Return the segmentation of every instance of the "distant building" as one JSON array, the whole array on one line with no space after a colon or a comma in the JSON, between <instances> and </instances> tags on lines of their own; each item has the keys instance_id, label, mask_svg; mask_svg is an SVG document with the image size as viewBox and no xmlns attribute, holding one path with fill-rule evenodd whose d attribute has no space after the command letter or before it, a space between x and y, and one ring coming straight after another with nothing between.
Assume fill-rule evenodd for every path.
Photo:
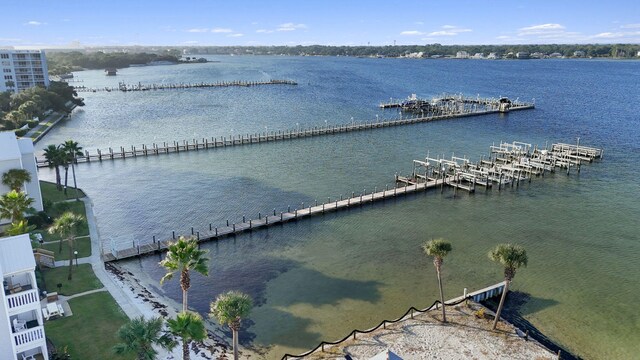
<instances>
[{"instance_id":1,"label":"distant building","mask_svg":"<svg viewBox=\"0 0 640 360\"><path fill-rule=\"evenodd\" d=\"M535 52L530 55L530 58L535 59L541 59L546 57L547 56L543 53L539 52Z\"/></svg>"},{"instance_id":2,"label":"distant building","mask_svg":"<svg viewBox=\"0 0 640 360\"><path fill-rule=\"evenodd\" d=\"M484 53L477 53L475 54L470 58L475 59L483 59L485 58Z\"/></svg>"},{"instance_id":3,"label":"distant building","mask_svg":"<svg viewBox=\"0 0 640 360\"><path fill-rule=\"evenodd\" d=\"M584 51L577 50L579 51L574 51L573 56L576 57L585 57L585 55L586 55Z\"/></svg>"},{"instance_id":4,"label":"distant building","mask_svg":"<svg viewBox=\"0 0 640 360\"><path fill-rule=\"evenodd\" d=\"M560 53L556 52L549 54L549 58L561 58L564 56Z\"/></svg>"},{"instance_id":5,"label":"distant building","mask_svg":"<svg viewBox=\"0 0 640 360\"><path fill-rule=\"evenodd\" d=\"M516 58L519 59L529 59L530 57L529 53L527 52L521 51L523 52L517 52L515 55Z\"/></svg>"},{"instance_id":6,"label":"distant building","mask_svg":"<svg viewBox=\"0 0 640 360\"><path fill-rule=\"evenodd\" d=\"M499 58L497 54L495 52L491 52L487 57L487 59L489 59L494 60Z\"/></svg>"},{"instance_id":7,"label":"distant building","mask_svg":"<svg viewBox=\"0 0 640 360\"><path fill-rule=\"evenodd\" d=\"M39 86L49 87L48 69L46 58L44 51L40 50L6 50L0 49L0 65L2 78L0 82L0 92L8 91L13 92L19 92L34 86Z\"/></svg>"},{"instance_id":8,"label":"distant building","mask_svg":"<svg viewBox=\"0 0 640 360\"><path fill-rule=\"evenodd\" d=\"M458 51L456 54L456 58L461 59L468 59L469 57L469 56L468 52L464 51Z\"/></svg>"},{"instance_id":9,"label":"distant building","mask_svg":"<svg viewBox=\"0 0 640 360\"><path fill-rule=\"evenodd\" d=\"M106 70L105 68L106 75L109 76L115 76L117 73L117 69L115 68L107 68Z\"/></svg>"},{"instance_id":10,"label":"distant building","mask_svg":"<svg viewBox=\"0 0 640 360\"><path fill-rule=\"evenodd\" d=\"M0 294L0 353L3 359L13 360L36 359L48 359L48 353L45 334L43 314L41 312L40 298L35 275L35 261L29 235L24 234L16 236L0 238L0 275L3 281L3 290Z\"/></svg>"},{"instance_id":11,"label":"distant building","mask_svg":"<svg viewBox=\"0 0 640 360\"><path fill-rule=\"evenodd\" d=\"M23 186L24 191L34 200L33 207L38 211L43 211L43 204L39 182L32 138L23 138L17 139L14 132L10 131L0 132L0 176L7 171L11 169L23 169L28 171L31 175L31 182L27 183ZM4 194L10 191L8 187L0 183L0 194ZM0 219L0 224L8 223L10 219Z\"/></svg>"}]
</instances>

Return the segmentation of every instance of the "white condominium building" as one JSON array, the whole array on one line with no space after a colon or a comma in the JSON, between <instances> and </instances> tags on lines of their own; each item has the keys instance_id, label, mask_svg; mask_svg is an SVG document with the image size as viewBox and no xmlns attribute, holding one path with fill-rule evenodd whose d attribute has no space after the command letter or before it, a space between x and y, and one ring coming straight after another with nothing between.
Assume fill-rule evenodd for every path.
<instances>
[{"instance_id":1,"label":"white condominium building","mask_svg":"<svg viewBox=\"0 0 640 360\"><path fill-rule=\"evenodd\" d=\"M0 275L3 280L3 289L0 296L0 359L14 360L37 359L48 359L48 354L39 294L35 274L35 261L28 233L11 237L0 238Z\"/></svg>"},{"instance_id":2,"label":"white condominium building","mask_svg":"<svg viewBox=\"0 0 640 360\"><path fill-rule=\"evenodd\" d=\"M0 92L6 91L17 92L24 90L37 85L41 85L45 87L49 86L48 70L46 58L45 54L43 50L6 50L0 49Z\"/></svg>"}]
</instances>

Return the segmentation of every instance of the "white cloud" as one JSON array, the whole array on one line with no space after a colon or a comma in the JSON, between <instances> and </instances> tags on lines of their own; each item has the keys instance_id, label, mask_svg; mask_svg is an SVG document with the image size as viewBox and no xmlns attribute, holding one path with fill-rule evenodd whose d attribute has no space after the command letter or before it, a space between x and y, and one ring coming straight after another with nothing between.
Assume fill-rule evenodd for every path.
<instances>
[{"instance_id":1,"label":"white cloud","mask_svg":"<svg viewBox=\"0 0 640 360\"><path fill-rule=\"evenodd\" d=\"M562 24L549 23L543 24L524 27L519 29L519 36L534 35L553 33L559 33L564 31L565 27Z\"/></svg>"},{"instance_id":2,"label":"white cloud","mask_svg":"<svg viewBox=\"0 0 640 360\"><path fill-rule=\"evenodd\" d=\"M0 42L18 42L22 41L22 39L16 38L0 38Z\"/></svg>"},{"instance_id":3,"label":"white cloud","mask_svg":"<svg viewBox=\"0 0 640 360\"><path fill-rule=\"evenodd\" d=\"M235 34L230 34L226 36L228 37L241 37L245 35L242 33L233 33Z\"/></svg>"},{"instance_id":4,"label":"white cloud","mask_svg":"<svg viewBox=\"0 0 640 360\"><path fill-rule=\"evenodd\" d=\"M305 29L308 27L304 24L286 23L279 25L276 31L292 31L300 29Z\"/></svg>"},{"instance_id":5,"label":"white cloud","mask_svg":"<svg viewBox=\"0 0 640 360\"><path fill-rule=\"evenodd\" d=\"M470 32L473 30L466 28L461 28L457 26L451 25L444 25L440 28L443 30L434 31L427 34L427 36L431 36L435 37L442 36L455 36L461 33Z\"/></svg>"},{"instance_id":6,"label":"white cloud","mask_svg":"<svg viewBox=\"0 0 640 360\"><path fill-rule=\"evenodd\" d=\"M637 24L628 24L620 26L622 28L627 29L631 29L640 28L640 23L635 23Z\"/></svg>"},{"instance_id":7,"label":"white cloud","mask_svg":"<svg viewBox=\"0 0 640 360\"><path fill-rule=\"evenodd\" d=\"M37 26L46 24L47 23L43 23L38 21L29 21L26 23L23 24L26 25Z\"/></svg>"},{"instance_id":8,"label":"white cloud","mask_svg":"<svg viewBox=\"0 0 640 360\"><path fill-rule=\"evenodd\" d=\"M207 32L210 30L206 28L195 28L187 30L187 32L194 33L202 33Z\"/></svg>"},{"instance_id":9,"label":"white cloud","mask_svg":"<svg viewBox=\"0 0 640 360\"><path fill-rule=\"evenodd\" d=\"M232 33L233 31L232 29L224 28L214 28L210 30L212 31L210 32L215 33Z\"/></svg>"},{"instance_id":10,"label":"white cloud","mask_svg":"<svg viewBox=\"0 0 640 360\"><path fill-rule=\"evenodd\" d=\"M413 24L420 25L424 25L424 22L420 21L417 21Z\"/></svg>"},{"instance_id":11,"label":"white cloud","mask_svg":"<svg viewBox=\"0 0 640 360\"><path fill-rule=\"evenodd\" d=\"M272 33L275 31L271 30L263 29L258 29L257 31L256 29L256 33Z\"/></svg>"},{"instance_id":12,"label":"white cloud","mask_svg":"<svg viewBox=\"0 0 640 360\"><path fill-rule=\"evenodd\" d=\"M442 30L444 31L437 31L426 34L429 36L454 36L458 34L456 32L448 31Z\"/></svg>"},{"instance_id":13,"label":"white cloud","mask_svg":"<svg viewBox=\"0 0 640 360\"><path fill-rule=\"evenodd\" d=\"M410 36L422 35L425 33L415 30L411 30L407 31L403 31L399 34L401 35Z\"/></svg>"},{"instance_id":14,"label":"white cloud","mask_svg":"<svg viewBox=\"0 0 640 360\"><path fill-rule=\"evenodd\" d=\"M635 31L631 32L605 32L601 33L591 36L591 38L596 39L616 39L632 37L640 36L640 31Z\"/></svg>"},{"instance_id":15,"label":"white cloud","mask_svg":"<svg viewBox=\"0 0 640 360\"><path fill-rule=\"evenodd\" d=\"M183 44L190 45L188 44L194 45L192 44L197 44L200 42L192 40L190 41L184 41Z\"/></svg>"}]
</instances>

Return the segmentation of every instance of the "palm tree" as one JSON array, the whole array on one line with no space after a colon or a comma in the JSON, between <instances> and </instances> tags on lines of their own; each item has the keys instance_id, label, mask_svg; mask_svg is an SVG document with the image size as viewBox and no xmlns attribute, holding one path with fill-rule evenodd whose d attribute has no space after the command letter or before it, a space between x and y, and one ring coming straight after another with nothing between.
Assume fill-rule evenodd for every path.
<instances>
[{"instance_id":1,"label":"palm tree","mask_svg":"<svg viewBox=\"0 0 640 360\"><path fill-rule=\"evenodd\" d=\"M61 182L60 169L59 168L63 163L64 158L63 153L58 146L54 145L48 145L44 150L44 154L45 158L48 162L49 166L55 169L56 177L56 183L58 190L61 190L62 184L61 186Z\"/></svg>"},{"instance_id":2,"label":"palm tree","mask_svg":"<svg viewBox=\"0 0 640 360\"><path fill-rule=\"evenodd\" d=\"M33 212L34 210L30 205L35 201L25 193L21 191L10 190L12 191L0 196L0 218L9 218L13 224L24 220L24 212Z\"/></svg>"},{"instance_id":3,"label":"palm tree","mask_svg":"<svg viewBox=\"0 0 640 360\"><path fill-rule=\"evenodd\" d=\"M509 287L510 283L514 277L518 268L522 266L527 266L528 260L526 250L521 246L509 244L499 244L494 249L489 252L489 258L493 261L499 263L504 267L505 285L497 311L492 328L495 330L501 314Z\"/></svg>"},{"instance_id":4,"label":"palm tree","mask_svg":"<svg viewBox=\"0 0 640 360\"><path fill-rule=\"evenodd\" d=\"M78 143L72 140L66 140L60 147L64 154L65 160L63 164L65 171L65 176L64 191L66 195L67 190L68 176L68 172L69 164L71 164L73 176L74 184L75 189L76 187L76 197L77 195L77 187L75 175L75 170L74 163L76 162L76 158L83 155L82 150Z\"/></svg>"},{"instance_id":5,"label":"palm tree","mask_svg":"<svg viewBox=\"0 0 640 360\"><path fill-rule=\"evenodd\" d=\"M157 357L157 352L152 345L157 345L165 349L171 350L176 344L171 337L165 333L161 334L163 325L163 319L159 317L146 320L143 315L131 320L120 327L117 333L118 338L123 342L113 346L113 353L120 355L135 354L137 360L153 360Z\"/></svg>"},{"instance_id":6,"label":"palm tree","mask_svg":"<svg viewBox=\"0 0 640 360\"><path fill-rule=\"evenodd\" d=\"M30 233L32 231L36 229L36 225L29 225L27 221L25 220L19 220L21 221L11 223L8 228L5 229L5 234L9 236L13 236Z\"/></svg>"},{"instance_id":7,"label":"palm tree","mask_svg":"<svg viewBox=\"0 0 640 360\"><path fill-rule=\"evenodd\" d=\"M11 190L20 191L24 183L31 182L31 174L27 171L23 169L11 169L2 174L2 184L8 186Z\"/></svg>"},{"instance_id":8,"label":"palm tree","mask_svg":"<svg viewBox=\"0 0 640 360\"><path fill-rule=\"evenodd\" d=\"M247 295L243 293L235 291L230 291L226 293L219 295L215 301L210 304L210 317L214 317L223 325L227 325L232 330L233 336L233 346L234 360L238 360L238 332L240 328L242 319L248 316L253 306L251 298Z\"/></svg>"},{"instance_id":9,"label":"palm tree","mask_svg":"<svg viewBox=\"0 0 640 360\"><path fill-rule=\"evenodd\" d=\"M183 311L187 311L187 292L190 287L190 270L194 270L204 276L208 276L208 268L207 264L209 259L205 256L208 251L199 249L197 241L193 238L187 239L181 235L177 241L169 244L166 258L158 263L165 268L167 272L160 281L161 284L168 280L172 279L176 272L180 272L180 284L183 294Z\"/></svg>"},{"instance_id":10,"label":"palm tree","mask_svg":"<svg viewBox=\"0 0 640 360\"><path fill-rule=\"evenodd\" d=\"M67 240L69 249L69 267L68 280L72 280L73 256L76 232L79 226L84 223L84 217L80 215L69 212L65 212L59 217L55 219L52 225L47 231L51 234L57 234L61 237L60 242L59 252L61 252L63 238L67 236Z\"/></svg>"},{"instance_id":11,"label":"palm tree","mask_svg":"<svg viewBox=\"0 0 640 360\"><path fill-rule=\"evenodd\" d=\"M426 255L435 257L434 258L433 262L436 269L437 276L440 294L440 298L442 307L443 322L447 322L446 317L445 307L445 303L441 278L441 268L443 263L443 259L452 249L451 244L442 239L436 239L427 242L423 245L423 249Z\"/></svg>"},{"instance_id":12,"label":"palm tree","mask_svg":"<svg viewBox=\"0 0 640 360\"><path fill-rule=\"evenodd\" d=\"M196 313L187 311L183 311L178 313L175 319L168 319L167 323L170 333L182 339L183 360L189 360L190 356L189 349L189 343L192 341L201 341L205 339L207 335L202 317Z\"/></svg>"}]
</instances>

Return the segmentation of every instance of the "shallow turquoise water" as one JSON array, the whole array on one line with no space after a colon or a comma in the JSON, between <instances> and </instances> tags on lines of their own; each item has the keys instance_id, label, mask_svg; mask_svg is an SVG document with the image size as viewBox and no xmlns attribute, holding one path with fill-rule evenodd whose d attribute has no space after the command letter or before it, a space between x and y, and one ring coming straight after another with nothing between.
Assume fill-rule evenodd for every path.
<instances>
[{"instance_id":1,"label":"shallow turquoise water","mask_svg":"<svg viewBox=\"0 0 640 360\"><path fill-rule=\"evenodd\" d=\"M463 288L479 288L501 280L501 270L487 260L487 251L498 242L512 241L526 246L531 265L517 273L514 287L532 296L522 310L524 317L553 339L585 358L632 358L640 352L640 319L634 302L640 294L639 239L637 222L640 212L635 164L640 160L638 123L640 63L617 61L417 61L394 59L220 57L221 63L123 69L114 79L95 71L76 73L86 86L116 85L118 81L147 83L291 78L301 85L134 93L83 93L87 105L38 144L38 148L72 138L89 148L137 144L254 132L339 123L397 116L377 109L379 101L410 95L429 96L445 92L461 92L471 95L535 98L537 109L500 116L486 116L238 148L78 165L78 183L92 197L101 236L112 246L169 236L172 230L183 233L241 218L309 203L391 184L395 171L410 172L412 160L429 154L466 155L478 160L492 142L519 140L544 145L546 141L574 142L606 148L604 161L585 166L580 175L559 173L513 189L453 197L452 191L426 193L293 223L205 245L212 253L211 277L194 277L189 303L203 313L217 293L238 288L253 294L258 304L247 326L245 341L258 346L272 346L267 357L279 357L286 351L301 352L323 340L339 339L356 327L365 328L404 312L410 305L427 306L438 296L431 262L420 253L420 243L434 237L446 237L455 248L445 263L445 290L448 298L461 294ZM137 263L157 281L162 274L152 256ZM164 285L168 295L179 300L178 284ZM44 168L40 177L51 178L52 174Z\"/></svg>"}]
</instances>

